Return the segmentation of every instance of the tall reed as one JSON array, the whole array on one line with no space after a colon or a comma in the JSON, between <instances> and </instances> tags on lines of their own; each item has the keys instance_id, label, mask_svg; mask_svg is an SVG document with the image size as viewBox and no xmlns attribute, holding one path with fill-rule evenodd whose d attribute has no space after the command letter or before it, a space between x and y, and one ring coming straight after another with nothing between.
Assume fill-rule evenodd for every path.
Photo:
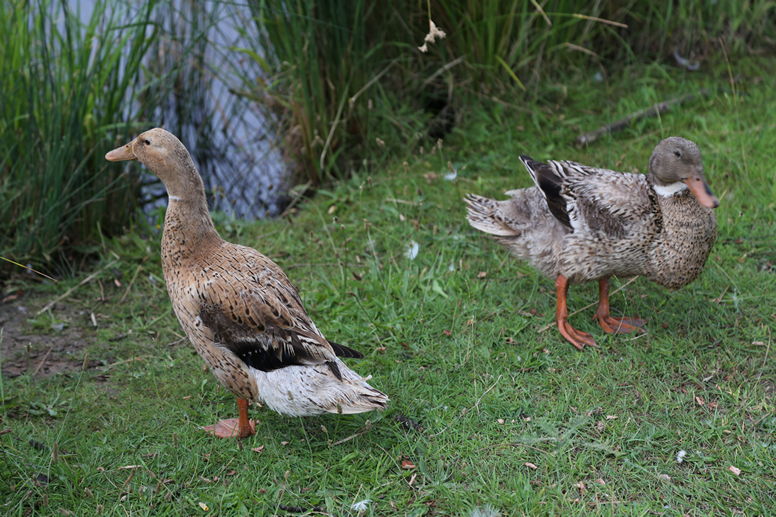
<instances>
[{"instance_id":1,"label":"tall reed","mask_svg":"<svg viewBox=\"0 0 776 517\"><path fill-rule=\"evenodd\" d=\"M292 0L282 2L251 0L249 4L256 24L256 48L246 51L261 67L260 76L248 78L250 93L264 108L281 136L287 164L300 175L298 180L318 184L328 179L345 175L349 169L384 153L384 143L393 132L410 139L416 125L411 118L398 119L389 117L398 99L394 92L386 92L386 85L399 85L401 81L384 81L387 76L401 77L401 63L407 59L393 32L402 21L392 18L399 13L389 3L355 0L351 2Z\"/></svg>"},{"instance_id":2,"label":"tall reed","mask_svg":"<svg viewBox=\"0 0 776 517\"><path fill-rule=\"evenodd\" d=\"M96 0L87 22L83 24L68 2L9 0L0 12L0 30L6 42L0 47L0 218L0 254L20 262L43 263L63 259L63 252L78 250L95 242L99 227L108 230L121 228L138 203L136 186L115 167L109 167L103 157L105 150L130 133L131 103L143 58L155 32L150 17L155 2L148 2L136 11L117 3Z\"/></svg>"},{"instance_id":3,"label":"tall reed","mask_svg":"<svg viewBox=\"0 0 776 517\"><path fill-rule=\"evenodd\" d=\"M248 0L258 33L255 48L245 51L262 67L258 77L247 78L249 93L275 120L289 163L294 164L302 179L315 183L347 174L350 167L374 156L377 137L390 149L404 149L418 132L417 115L411 124L385 125L385 121L398 121L397 110L410 108L415 113L429 105L428 99L441 96L446 104L469 93L505 96L520 104L543 98L543 80L565 81L585 67L603 67L611 71L632 60L672 59L673 51L684 57L701 57L713 52L721 40L734 51L755 47L773 47L776 30L776 1L743 2L738 0L646 2L636 0L587 2L580 0L404 0L384 2L321 0ZM423 55L417 48L428 28L429 15L448 37L429 46L429 52Z\"/></svg>"}]
</instances>

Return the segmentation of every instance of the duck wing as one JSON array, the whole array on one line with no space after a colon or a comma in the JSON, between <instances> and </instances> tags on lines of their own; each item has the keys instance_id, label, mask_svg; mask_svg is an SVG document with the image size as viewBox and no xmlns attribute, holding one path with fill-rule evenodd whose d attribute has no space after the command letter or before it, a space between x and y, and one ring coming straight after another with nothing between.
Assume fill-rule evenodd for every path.
<instances>
[{"instance_id":1,"label":"duck wing","mask_svg":"<svg viewBox=\"0 0 776 517\"><path fill-rule=\"evenodd\" d=\"M319 331L306 312L296 289L285 274L274 262L248 247L234 246L241 252L238 260L232 261L233 268L222 268L219 275L208 280L208 287L199 293L199 320L213 332L215 343L228 349L249 366L262 371L270 371L294 365L311 365L326 364L337 378L342 379L335 357L363 357L360 353L348 347L328 341Z\"/></svg>"},{"instance_id":2,"label":"duck wing","mask_svg":"<svg viewBox=\"0 0 776 517\"><path fill-rule=\"evenodd\" d=\"M646 219L653 219L660 216L657 198L642 174L633 174L586 166L572 161L550 161L546 163L538 162L526 156L520 156L521 160L546 200L549 210L556 219L574 232L582 232L603 234L611 238L623 238L630 233L634 225L641 223Z\"/></svg>"}]
</instances>

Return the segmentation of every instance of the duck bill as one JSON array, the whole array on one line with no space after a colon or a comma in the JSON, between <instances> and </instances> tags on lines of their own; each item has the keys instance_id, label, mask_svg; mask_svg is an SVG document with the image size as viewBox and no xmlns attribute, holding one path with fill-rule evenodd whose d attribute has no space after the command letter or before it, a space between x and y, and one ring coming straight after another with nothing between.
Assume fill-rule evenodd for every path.
<instances>
[{"instance_id":1,"label":"duck bill","mask_svg":"<svg viewBox=\"0 0 776 517\"><path fill-rule=\"evenodd\" d=\"M117 148L109 152L105 155L105 159L113 162L120 161L135 160L136 158L132 150L132 144L134 141L122 146Z\"/></svg>"},{"instance_id":2,"label":"duck bill","mask_svg":"<svg viewBox=\"0 0 776 517\"><path fill-rule=\"evenodd\" d=\"M700 177L695 177L687 178L684 182L688 187L690 191L701 205L708 208L714 208L718 207L719 203L718 199L713 194L707 183Z\"/></svg>"}]
</instances>

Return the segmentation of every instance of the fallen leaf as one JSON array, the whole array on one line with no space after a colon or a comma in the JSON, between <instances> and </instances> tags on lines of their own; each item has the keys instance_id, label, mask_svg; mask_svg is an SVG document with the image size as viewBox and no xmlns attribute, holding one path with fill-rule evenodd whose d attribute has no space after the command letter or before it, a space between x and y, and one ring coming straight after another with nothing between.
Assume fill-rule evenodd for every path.
<instances>
[{"instance_id":1,"label":"fallen leaf","mask_svg":"<svg viewBox=\"0 0 776 517\"><path fill-rule=\"evenodd\" d=\"M415 464L409 460L407 459L402 459L401 464L401 468L405 470L411 470L416 468Z\"/></svg>"},{"instance_id":2,"label":"fallen leaf","mask_svg":"<svg viewBox=\"0 0 776 517\"><path fill-rule=\"evenodd\" d=\"M466 321L466 325L469 326L473 326L475 322L473 319L470 319Z\"/></svg>"},{"instance_id":3,"label":"fallen leaf","mask_svg":"<svg viewBox=\"0 0 776 517\"><path fill-rule=\"evenodd\" d=\"M737 476L738 476L741 474L741 470L740 469L732 465L728 467L728 470Z\"/></svg>"},{"instance_id":4,"label":"fallen leaf","mask_svg":"<svg viewBox=\"0 0 776 517\"><path fill-rule=\"evenodd\" d=\"M443 334L446 336L450 337L452 334L453 333L449 330L443 330Z\"/></svg>"},{"instance_id":5,"label":"fallen leaf","mask_svg":"<svg viewBox=\"0 0 776 517\"><path fill-rule=\"evenodd\" d=\"M580 495L584 495L586 492L586 486L583 482L579 482L574 485L579 490L580 494Z\"/></svg>"},{"instance_id":6,"label":"fallen leaf","mask_svg":"<svg viewBox=\"0 0 776 517\"><path fill-rule=\"evenodd\" d=\"M695 396L695 401L698 405L702 407L706 405L706 404L703 398L699 396Z\"/></svg>"},{"instance_id":7,"label":"fallen leaf","mask_svg":"<svg viewBox=\"0 0 776 517\"><path fill-rule=\"evenodd\" d=\"M533 470L535 470L539 467L533 463L529 462L525 462L524 465L525 466Z\"/></svg>"},{"instance_id":8,"label":"fallen leaf","mask_svg":"<svg viewBox=\"0 0 776 517\"><path fill-rule=\"evenodd\" d=\"M595 482L600 485L606 485L606 483L604 479L602 478L598 478Z\"/></svg>"},{"instance_id":9,"label":"fallen leaf","mask_svg":"<svg viewBox=\"0 0 776 517\"><path fill-rule=\"evenodd\" d=\"M505 422L506 421L502 418L498 418L500 419L497 419L497 423L500 424L504 424Z\"/></svg>"},{"instance_id":10,"label":"fallen leaf","mask_svg":"<svg viewBox=\"0 0 776 517\"><path fill-rule=\"evenodd\" d=\"M253 452L260 453L266 448L264 447L266 446L262 445L258 447L256 447L251 449Z\"/></svg>"},{"instance_id":11,"label":"fallen leaf","mask_svg":"<svg viewBox=\"0 0 776 517\"><path fill-rule=\"evenodd\" d=\"M285 446L289 444L291 442L287 441L282 441L279 443L283 446Z\"/></svg>"},{"instance_id":12,"label":"fallen leaf","mask_svg":"<svg viewBox=\"0 0 776 517\"><path fill-rule=\"evenodd\" d=\"M118 467L118 470L130 470L139 468L143 467L140 465L128 465L124 466Z\"/></svg>"},{"instance_id":13,"label":"fallen leaf","mask_svg":"<svg viewBox=\"0 0 776 517\"><path fill-rule=\"evenodd\" d=\"M607 420L613 420L618 419L618 416L612 415L606 415L605 418Z\"/></svg>"},{"instance_id":14,"label":"fallen leaf","mask_svg":"<svg viewBox=\"0 0 776 517\"><path fill-rule=\"evenodd\" d=\"M477 278L482 279L486 278L488 274L488 273L484 271L479 271L477 275Z\"/></svg>"},{"instance_id":15,"label":"fallen leaf","mask_svg":"<svg viewBox=\"0 0 776 517\"><path fill-rule=\"evenodd\" d=\"M7 303L16 299L19 298L22 291L18 291L5 296L0 302L1 303Z\"/></svg>"},{"instance_id":16,"label":"fallen leaf","mask_svg":"<svg viewBox=\"0 0 776 517\"><path fill-rule=\"evenodd\" d=\"M662 481L671 481L671 477L669 475L665 474L660 474L656 477Z\"/></svg>"}]
</instances>

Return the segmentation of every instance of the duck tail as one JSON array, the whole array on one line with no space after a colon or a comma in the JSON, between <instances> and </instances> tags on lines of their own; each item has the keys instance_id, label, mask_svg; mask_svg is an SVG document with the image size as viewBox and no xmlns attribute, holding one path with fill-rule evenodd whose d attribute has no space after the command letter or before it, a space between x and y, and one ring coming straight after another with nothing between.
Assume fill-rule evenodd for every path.
<instances>
[{"instance_id":1,"label":"duck tail","mask_svg":"<svg viewBox=\"0 0 776 517\"><path fill-rule=\"evenodd\" d=\"M345 414L353 414L385 409L389 401L387 395L368 384L369 377L363 378L336 357L333 362L340 376L335 375L329 363L306 366L292 366L268 372L254 370L260 398L270 408L282 414L294 416L308 416L326 413Z\"/></svg>"},{"instance_id":2,"label":"duck tail","mask_svg":"<svg viewBox=\"0 0 776 517\"><path fill-rule=\"evenodd\" d=\"M341 381L331 385L331 398L333 403L327 405L327 413L353 414L376 410L386 409L389 400L388 396L384 393L371 386L368 382L372 376L362 377L337 358L338 365L343 377Z\"/></svg>"},{"instance_id":3,"label":"duck tail","mask_svg":"<svg viewBox=\"0 0 776 517\"><path fill-rule=\"evenodd\" d=\"M492 235L506 237L515 236L519 233L514 229L507 225L500 213L499 201L472 194L467 194L464 200L467 205L467 220L471 226L481 231Z\"/></svg>"}]
</instances>

